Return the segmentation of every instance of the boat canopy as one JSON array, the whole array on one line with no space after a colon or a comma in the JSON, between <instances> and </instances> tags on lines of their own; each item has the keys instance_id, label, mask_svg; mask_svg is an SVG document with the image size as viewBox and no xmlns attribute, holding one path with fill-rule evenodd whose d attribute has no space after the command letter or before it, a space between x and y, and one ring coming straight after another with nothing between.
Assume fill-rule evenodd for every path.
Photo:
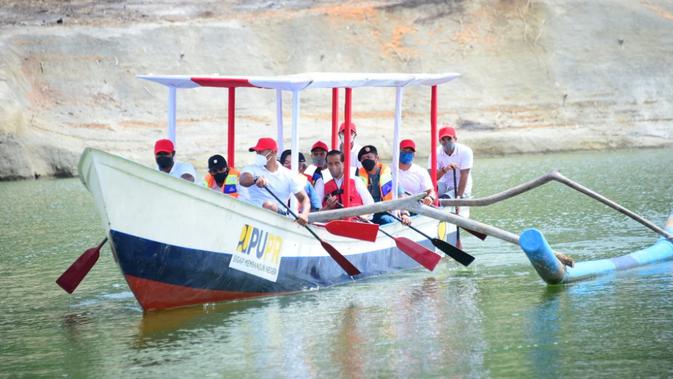
<instances>
[{"instance_id":1,"label":"boat canopy","mask_svg":"<svg viewBox=\"0 0 673 379\"><path fill-rule=\"evenodd\" d=\"M169 87L182 88L209 87L251 87L282 90L287 91L300 91L315 88L343 88L429 86L440 85L456 78L461 75L454 73L432 74L381 73L332 73L318 72L276 76L234 76L202 75L193 76L179 75L139 75L138 78L159 83Z\"/></svg>"},{"instance_id":2,"label":"boat canopy","mask_svg":"<svg viewBox=\"0 0 673 379\"><path fill-rule=\"evenodd\" d=\"M437 104L437 86L448 82L460 76L456 73L429 74L425 73L346 73L315 72L289 75L272 76L168 75L139 75L138 78L158 83L168 87L168 138L175 143L176 137L176 89L191 89L199 87L216 87L228 89L228 116L227 159L230 166L235 166L235 92L237 87L247 87L276 90L277 139L279 150L283 151L283 128L282 91L292 92L292 105L291 164L293 171L298 171L299 133L299 108L301 91L309 89L332 89L332 117L331 146L334 150L338 147L337 132L339 125L339 89L345 89L344 119L345 129L343 145L343 152L351 151L351 96L353 88L372 87L394 87L396 92L393 138L393 160L391 168L393 179L393 198L397 198L398 189L399 151L399 134L401 123L403 88L414 86L431 86L430 138L431 142L431 177L436 190ZM345 179L343 187L344 193L350 194L350 169L344 172ZM346 153L344 165L350 167L350 154ZM348 207L350 196L346 196L344 206Z\"/></svg>"}]
</instances>

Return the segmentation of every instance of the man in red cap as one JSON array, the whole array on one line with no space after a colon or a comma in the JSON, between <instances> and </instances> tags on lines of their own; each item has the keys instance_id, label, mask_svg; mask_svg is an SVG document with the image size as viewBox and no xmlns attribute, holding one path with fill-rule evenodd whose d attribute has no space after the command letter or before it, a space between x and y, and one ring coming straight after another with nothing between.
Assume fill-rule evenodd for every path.
<instances>
[{"instance_id":1,"label":"man in red cap","mask_svg":"<svg viewBox=\"0 0 673 379\"><path fill-rule=\"evenodd\" d=\"M433 203L436 197L431 179L428 171L419 166L413 162L415 157L416 147L415 142L410 139L405 139L400 142L399 173L399 185L407 192L411 194L417 194L425 191L426 196L421 200L424 204L429 205Z\"/></svg>"},{"instance_id":2,"label":"man in red cap","mask_svg":"<svg viewBox=\"0 0 673 379\"><path fill-rule=\"evenodd\" d=\"M473 163L473 153L471 148L463 144L457 143L457 138L455 129L448 125L446 125L439 130L439 141L441 145L437 151L437 174L439 197L448 196L452 198L462 198L470 196L472 188L472 179L470 173ZM454 188L454 173L455 171L457 188ZM428 167L430 167L430 157L429 159Z\"/></svg>"},{"instance_id":3,"label":"man in red cap","mask_svg":"<svg viewBox=\"0 0 673 379\"><path fill-rule=\"evenodd\" d=\"M328 149L327 144L321 141L316 141L311 148L311 152L312 164L308 166L304 172L304 174L310 177L310 181L314 188L319 199L323 199L324 193L322 192L325 183L332 179L326 160Z\"/></svg>"},{"instance_id":4,"label":"man in red cap","mask_svg":"<svg viewBox=\"0 0 673 379\"><path fill-rule=\"evenodd\" d=\"M357 154L360 150L361 146L354 143L357 136L356 127L355 123L350 122L350 133L351 137L350 142L351 149L350 158L350 166L354 168L361 168L362 166L357 158ZM346 127L345 122L340 125L338 133L339 138L340 142L339 150L343 152L344 135Z\"/></svg>"},{"instance_id":5,"label":"man in red cap","mask_svg":"<svg viewBox=\"0 0 673 379\"><path fill-rule=\"evenodd\" d=\"M193 182L195 181L196 173L194 168L191 164L175 161L175 151L173 142L168 139L160 139L155 142L154 151L156 162L159 170L175 177L184 179Z\"/></svg>"},{"instance_id":6,"label":"man in red cap","mask_svg":"<svg viewBox=\"0 0 673 379\"><path fill-rule=\"evenodd\" d=\"M306 225L311 207L309 198L303 188L304 184L296 174L279 164L277 160L278 146L273 138L260 138L255 146L249 148L250 152L256 152L254 164L244 167L241 171L239 182L241 186L248 188L245 200L254 204L279 213L284 213L285 208L264 188L265 186L282 201L287 204L293 194L299 202L300 213L298 215L297 222L302 225Z\"/></svg>"}]
</instances>

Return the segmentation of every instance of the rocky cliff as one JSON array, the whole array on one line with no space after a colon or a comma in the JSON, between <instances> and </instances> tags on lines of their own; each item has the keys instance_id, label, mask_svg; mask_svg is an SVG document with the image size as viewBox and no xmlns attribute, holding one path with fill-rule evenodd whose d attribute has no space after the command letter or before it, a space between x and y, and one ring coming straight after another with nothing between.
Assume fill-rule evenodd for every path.
<instances>
[{"instance_id":1,"label":"rocky cliff","mask_svg":"<svg viewBox=\"0 0 673 379\"><path fill-rule=\"evenodd\" d=\"M673 145L673 6L669 1L645 0L566 1L478 0L345 2L337 1L202 1L192 4L175 0L110 2L45 0L41 1L4 1L0 13L0 179L75 175L78 157L84 147L92 146L150 164L153 140L165 135L167 91L164 87L134 78L140 74L210 74L269 75L317 71L372 72L460 72L463 77L439 89L440 120L458 124L460 140L472 146L477 154L497 154ZM203 167L209 154L226 151L226 91L211 89L178 91L178 157ZM391 89L354 90L354 120L360 128L359 141L381 145L389 155L395 95ZM250 160L245 148L262 135L275 135L274 95L271 91L240 89L237 93L237 142L240 164ZM305 127L301 142L306 147L317 138L329 139L330 91L316 91L303 94L301 122ZM405 91L403 136L415 137L422 150L429 145L429 89ZM284 110L289 121L289 96Z\"/></svg>"}]
</instances>

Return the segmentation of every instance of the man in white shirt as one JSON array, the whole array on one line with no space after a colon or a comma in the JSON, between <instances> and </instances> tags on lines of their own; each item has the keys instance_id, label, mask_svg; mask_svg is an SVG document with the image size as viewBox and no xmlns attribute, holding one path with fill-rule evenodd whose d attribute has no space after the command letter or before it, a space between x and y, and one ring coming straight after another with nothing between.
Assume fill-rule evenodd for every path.
<instances>
[{"instance_id":1,"label":"man in white shirt","mask_svg":"<svg viewBox=\"0 0 673 379\"><path fill-rule=\"evenodd\" d=\"M155 161L160 171L167 173L172 176L194 182L196 177L196 173L194 168L191 164L175 161L175 151L173 142L168 139L160 139L155 142L154 152L155 156Z\"/></svg>"},{"instance_id":2,"label":"man in white shirt","mask_svg":"<svg viewBox=\"0 0 673 379\"><path fill-rule=\"evenodd\" d=\"M290 197L294 194L298 201L300 210L296 221L301 225L306 225L311 207L309 199L304 189L304 185L293 172L279 164L277 160L278 146L273 138L260 138L255 146L251 147L249 151L256 152L255 163L242 169L239 181L240 186L248 188L248 192L245 200L253 204L281 213L286 209L264 188L265 186L279 198L284 204L288 204Z\"/></svg>"},{"instance_id":3,"label":"man in white shirt","mask_svg":"<svg viewBox=\"0 0 673 379\"><path fill-rule=\"evenodd\" d=\"M437 166L438 188L439 196L448 195L453 198L462 198L470 196L472 189L472 180L470 172L473 165L473 153L471 148L463 144L457 143L457 138L455 129L449 126L445 126L439 130L439 139L440 145L437 150ZM456 175L457 188L454 188L454 171ZM431 170L430 157L428 160L429 173Z\"/></svg>"},{"instance_id":4,"label":"man in white shirt","mask_svg":"<svg viewBox=\"0 0 673 379\"><path fill-rule=\"evenodd\" d=\"M425 191L426 196L421 200L424 204L429 205L433 203L436 197L431 178L427 170L424 169L413 162L415 155L416 146L414 141L410 139L405 139L400 142L399 175L399 185L407 192L411 194L417 194Z\"/></svg>"}]
</instances>

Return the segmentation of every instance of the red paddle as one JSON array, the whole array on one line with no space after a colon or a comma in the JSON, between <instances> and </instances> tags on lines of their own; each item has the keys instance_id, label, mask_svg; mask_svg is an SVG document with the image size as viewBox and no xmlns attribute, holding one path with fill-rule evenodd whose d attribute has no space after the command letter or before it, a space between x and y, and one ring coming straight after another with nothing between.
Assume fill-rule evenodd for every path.
<instances>
[{"instance_id":1,"label":"red paddle","mask_svg":"<svg viewBox=\"0 0 673 379\"><path fill-rule=\"evenodd\" d=\"M67 292L71 294L85 277L97 261L100 255L100 250L107 241L107 236L97 247L89 248L76 260L71 265L56 281L57 284Z\"/></svg>"},{"instance_id":2,"label":"red paddle","mask_svg":"<svg viewBox=\"0 0 673 379\"><path fill-rule=\"evenodd\" d=\"M335 248L331 245L323 240L307 225L302 226L315 238L321 243L321 245L332 258L349 276L353 276L357 275L361 273L352 263ZM282 201L268 188L265 184L263 187L293 216L295 220L299 217Z\"/></svg>"},{"instance_id":3,"label":"red paddle","mask_svg":"<svg viewBox=\"0 0 673 379\"><path fill-rule=\"evenodd\" d=\"M379 225L375 224L356 222L341 220L333 220L324 225L327 231L333 234L371 242L375 242L377 237L377 233L379 229Z\"/></svg>"},{"instance_id":4,"label":"red paddle","mask_svg":"<svg viewBox=\"0 0 673 379\"><path fill-rule=\"evenodd\" d=\"M395 237L388 233L382 229L379 230L392 239L393 239L400 250L413 259L428 270L433 271L441 258L441 256L433 252L416 242L404 237Z\"/></svg>"}]
</instances>

